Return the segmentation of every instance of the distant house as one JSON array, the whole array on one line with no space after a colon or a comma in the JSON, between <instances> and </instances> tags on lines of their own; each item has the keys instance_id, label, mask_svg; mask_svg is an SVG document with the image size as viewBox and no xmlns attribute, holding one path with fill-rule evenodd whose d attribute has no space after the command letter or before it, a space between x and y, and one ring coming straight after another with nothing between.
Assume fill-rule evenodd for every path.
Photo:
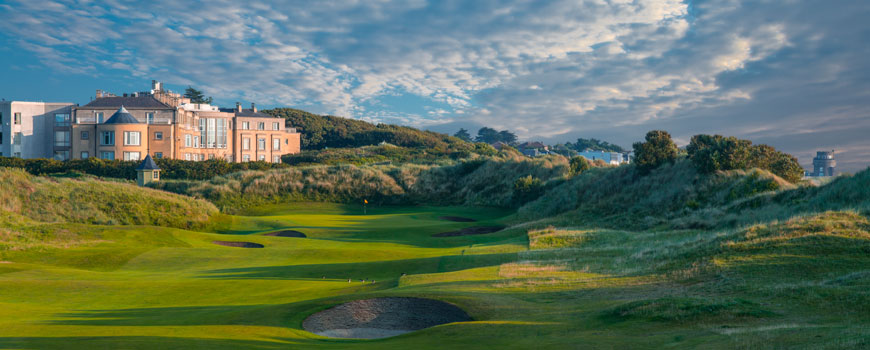
<instances>
[{"instance_id":1,"label":"distant house","mask_svg":"<svg viewBox=\"0 0 870 350\"><path fill-rule=\"evenodd\" d=\"M505 146L509 147L509 145L500 141L497 141L491 144L491 146L497 150L502 150Z\"/></svg>"},{"instance_id":2,"label":"distant house","mask_svg":"<svg viewBox=\"0 0 870 350\"><path fill-rule=\"evenodd\" d=\"M590 161L601 160L608 164L615 165L626 164L631 162L632 154L631 152L624 153L616 152L602 151L590 150L588 149L578 154L578 155L583 157Z\"/></svg>"},{"instance_id":3,"label":"distant house","mask_svg":"<svg viewBox=\"0 0 870 350\"><path fill-rule=\"evenodd\" d=\"M550 151L548 146L540 142L535 141L533 142L527 142L520 144L517 148L521 153L527 156L531 157L535 157L550 154Z\"/></svg>"}]
</instances>

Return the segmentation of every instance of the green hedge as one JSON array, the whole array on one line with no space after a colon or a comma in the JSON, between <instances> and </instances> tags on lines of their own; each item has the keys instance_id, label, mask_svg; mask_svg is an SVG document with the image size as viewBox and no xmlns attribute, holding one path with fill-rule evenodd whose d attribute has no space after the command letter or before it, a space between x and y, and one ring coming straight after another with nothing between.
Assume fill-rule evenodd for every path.
<instances>
[{"instance_id":1,"label":"green hedge","mask_svg":"<svg viewBox=\"0 0 870 350\"><path fill-rule=\"evenodd\" d=\"M35 175L40 175L73 172L80 172L96 176L134 180L137 175L135 168L139 165L141 161L133 161L105 160L94 158L79 160L59 161L51 159L26 159L6 157L0 157L0 167L19 168ZM217 176L244 170L266 170L285 167L289 165L260 162L230 163L220 159L201 161L188 161L172 159L155 159L156 164L161 168L161 175L163 179L205 180Z\"/></svg>"}]
</instances>

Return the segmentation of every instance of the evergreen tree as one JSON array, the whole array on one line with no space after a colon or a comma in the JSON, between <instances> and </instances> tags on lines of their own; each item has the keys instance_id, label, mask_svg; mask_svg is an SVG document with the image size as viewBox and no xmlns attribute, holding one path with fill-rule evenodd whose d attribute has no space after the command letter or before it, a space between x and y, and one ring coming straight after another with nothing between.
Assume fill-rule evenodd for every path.
<instances>
[{"instance_id":1,"label":"evergreen tree","mask_svg":"<svg viewBox=\"0 0 870 350\"><path fill-rule=\"evenodd\" d=\"M205 97L202 91L196 89L191 86L187 86L189 87L185 90L184 97L191 99L191 103L211 104L213 101L213 97Z\"/></svg>"},{"instance_id":2,"label":"evergreen tree","mask_svg":"<svg viewBox=\"0 0 870 350\"><path fill-rule=\"evenodd\" d=\"M456 132L453 136L465 141L470 142L472 141L472 138L467 129L461 128L460 130Z\"/></svg>"},{"instance_id":3,"label":"evergreen tree","mask_svg":"<svg viewBox=\"0 0 870 350\"><path fill-rule=\"evenodd\" d=\"M498 131L492 128L487 127L483 127L479 129L477 137L475 139L476 142L482 142L490 144L500 141Z\"/></svg>"}]
</instances>

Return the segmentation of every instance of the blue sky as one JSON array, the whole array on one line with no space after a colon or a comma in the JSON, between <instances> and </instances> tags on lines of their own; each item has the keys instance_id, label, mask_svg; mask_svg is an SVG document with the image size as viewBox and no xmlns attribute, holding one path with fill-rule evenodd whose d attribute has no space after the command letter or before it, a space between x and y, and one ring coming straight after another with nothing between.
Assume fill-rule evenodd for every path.
<instances>
[{"instance_id":1,"label":"blue sky","mask_svg":"<svg viewBox=\"0 0 870 350\"><path fill-rule=\"evenodd\" d=\"M870 24L870 1L725 0L707 1L653 0L493 1L359 0L337 1L176 1L0 0L0 98L87 103L97 88L119 93L146 90L154 78L177 90L193 84L225 106L254 102L263 107L288 106L365 120L403 124L451 133L462 127L474 130L483 125L516 132L521 138L557 142L595 136L627 147L651 129L666 129L683 145L696 133L714 133L737 136L772 145L798 156L806 166L816 150L838 149L841 169L854 172L870 165Z\"/></svg>"}]
</instances>

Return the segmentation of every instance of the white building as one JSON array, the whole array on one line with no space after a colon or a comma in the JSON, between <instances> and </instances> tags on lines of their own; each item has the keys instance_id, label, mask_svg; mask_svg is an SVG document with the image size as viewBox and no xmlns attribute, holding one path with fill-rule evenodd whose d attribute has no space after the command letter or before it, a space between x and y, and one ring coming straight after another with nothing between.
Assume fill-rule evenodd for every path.
<instances>
[{"instance_id":1,"label":"white building","mask_svg":"<svg viewBox=\"0 0 870 350\"><path fill-rule=\"evenodd\" d=\"M591 162L597 160L601 160L608 164L615 165L625 164L631 162L632 154L630 153L625 153L602 151L586 150L577 154L583 157Z\"/></svg>"},{"instance_id":2,"label":"white building","mask_svg":"<svg viewBox=\"0 0 870 350\"><path fill-rule=\"evenodd\" d=\"M26 102L22 101L0 101L0 156L26 158L54 158L60 160L69 159L70 132L70 117L73 103Z\"/></svg>"}]
</instances>

